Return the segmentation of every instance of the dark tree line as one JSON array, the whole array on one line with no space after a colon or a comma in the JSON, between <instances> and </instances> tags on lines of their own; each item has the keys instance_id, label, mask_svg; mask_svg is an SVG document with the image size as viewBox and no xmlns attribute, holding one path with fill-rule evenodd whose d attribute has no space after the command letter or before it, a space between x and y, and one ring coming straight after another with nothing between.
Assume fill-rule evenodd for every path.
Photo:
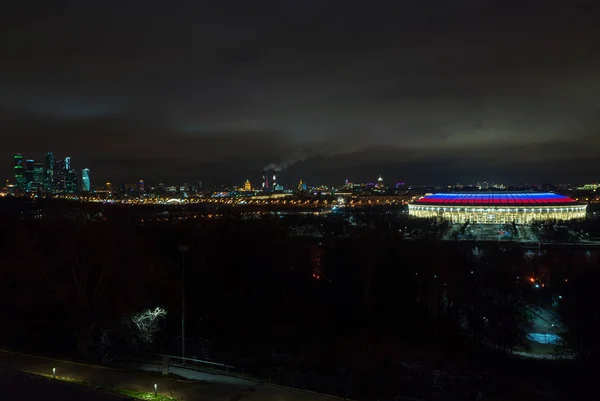
<instances>
[{"instance_id":1,"label":"dark tree line","mask_svg":"<svg viewBox=\"0 0 600 401\"><path fill-rule=\"evenodd\" d=\"M6 259L1 273L17 301L12 303L17 320L13 337L26 342L28 333L34 328L39 333L47 329L45 335L52 338L73 335L79 356L87 357L93 334L115 326L122 317L130 315L141 308L150 307L157 302L168 302L166 282L170 278L161 256L133 226L104 223L88 223L74 222L64 219L55 219L39 221L12 219L4 242ZM47 318L53 319L53 323L40 327L35 324Z\"/></svg>"},{"instance_id":2,"label":"dark tree line","mask_svg":"<svg viewBox=\"0 0 600 401\"><path fill-rule=\"evenodd\" d=\"M180 271L178 245L190 245L186 258L187 317L191 348L198 337L213 340L235 364L247 364L256 371L280 363L274 355L290 355L284 370L308 372L317 370L327 386L325 373L342 367L368 375L406 358L468 362L485 364L490 354L505 359L517 350L527 348L526 336L531 318L525 306L546 301L540 294L561 293L560 309L565 325L566 348L589 367L598 359L597 335L599 331L595 296L598 266L597 251L553 249L531 251L494 244L447 243L432 240L406 241L398 233L399 221L388 225L384 220L366 227L354 228L351 235L342 239L329 235L319 239L287 236L289 224L283 219L201 221L188 224L131 224L129 219L74 219L59 215L35 221L13 213L0 215L4 259L0 268L1 300L7 307L4 318L15 323L0 332L2 343L22 346L43 343L46 348L61 346L88 357L101 332L121 326L123 317L162 304L168 312L162 340L178 337L180 313ZM312 275L314 247L321 249L323 277L316 281ZM334 219L330 225L327 220L314 220L325 233L337 230L342 223ZM547 287L535 291L528 278L543 280ZM431 222L411 225L427 230Z\"/></svg>"}]
</instances>

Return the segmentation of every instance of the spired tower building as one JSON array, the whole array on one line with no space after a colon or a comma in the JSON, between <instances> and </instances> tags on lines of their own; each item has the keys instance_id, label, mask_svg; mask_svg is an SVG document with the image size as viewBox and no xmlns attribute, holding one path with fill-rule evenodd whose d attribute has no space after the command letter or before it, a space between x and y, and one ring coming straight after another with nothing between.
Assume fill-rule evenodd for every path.
<instances>
[{"instance_id":1,"label":"spired tower building","mask_svg":"<svg viewBox=\"0 0 600 401\"><path fill-rule=\"evenodd\" d=\"M72 169L71 162L71 158L66 156L65 161L65 191L68 193L73 193L77 192L78 186L78 176L76 170Z\"/></svg>"}]
</instances>

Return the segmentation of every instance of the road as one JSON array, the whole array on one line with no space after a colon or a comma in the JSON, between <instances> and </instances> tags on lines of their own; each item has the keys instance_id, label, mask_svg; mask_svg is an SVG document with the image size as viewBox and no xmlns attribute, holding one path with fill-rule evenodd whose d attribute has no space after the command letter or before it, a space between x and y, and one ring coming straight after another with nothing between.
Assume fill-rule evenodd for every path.
<instances>
[{"instance_id":1,"label":"road","mask_svg":"<svg viewBox=\"0 0 600 401\"><path fill-rule=\"evenodd\" d=\"M532 332L544 333L559 334L563 331L562 321L556 312L552 308L540 306L536 306L529 309L534 315L533 323L534 325Z\"/></svg>"},{"instance_id":2,"label":"road","mask_svg":"<svg viewBox=\"0 0 600 401\"><path fill-rule=\"evenodd\" d=\"M137 391L152 392L155 384L157 384L159 393L184 401L315 401L331 401L339 398L269 384L265 384L243 379L207 373L197 372L198 378L204 382L175 380L141 372L120 370L66 361L61 361L45 358L0 351L0 368L15 371L28 372L38 374L52 374L52 369L56 367L56 375L108 387L129 389ZM52 397L52 399L64 399L61 397ZM145 370L152 370L148 365ZM93 400L84 396L80 398Z\"/></svg>"}]
</instances>

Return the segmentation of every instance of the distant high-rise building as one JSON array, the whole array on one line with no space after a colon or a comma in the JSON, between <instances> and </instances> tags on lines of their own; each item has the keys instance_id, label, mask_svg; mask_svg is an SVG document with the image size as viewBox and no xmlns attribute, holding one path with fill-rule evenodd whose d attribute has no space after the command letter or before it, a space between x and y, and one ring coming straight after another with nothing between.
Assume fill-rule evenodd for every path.
<instances>
[{"instance_id":1,"label":"distant high-rise building","mask_svg":"<svg viewBox=\"0 0 600 401\"><path fill-rule=\"evenodd\" d=\"M113 184L111 182L107 182L106 184L105 182L105 191L111 194L113 193Z\"/></svg>"},{"instance_id":2,"label":"distant high-rise building","mask_svg":"<svg viewBox=\"0 0 600 401\"><path fill-rule=\"evenodd\" d=\"M32 190L36 190L37 191L43 188L44 178L45 177L44 170L44 164L40 162L36 162L33 166L33 181L31 186Z\"/></svg>"},{"instance_id":3,"label":"distant high-rise building","mask_svg":"<svg viewBox=\"0 0 600 401\"><path fill-rule=\"evenodd\" d=\"M34 180L33 175L34 177L34 167L35 161L31 159L27 159L25 165L25 182L28 190L30 190L33 182Z\"/></svg>"},{"instance_id":4,"label":"distant high-rise building","mask_svg":"<svg viewBox=\"0 0 600 401\"><path fill-rule=\"evenodd\" d=\"M140 179L138 184L138 188L140 192L144 193L145 191L145 184L143 179Z\"/></svg>"},{"instance_id":5,"label":"distant high-rise building","mask_svg":"<svg viewBox=\"0 0 600 401\"><path fill-rule=\"evenodd\" d=\"M81 182L80 180L81 186L81 191L86 192L90 192L91 188L91 184L90 180L89 169L85 168L81 170Z\"/></svg>"},{"instance_id":6,"label":"distant high-rise building","mask_svg":"<svg viewBox=\"0 0 600 401\"><path fill-rule=\"evenodd\" d=\"M252 191L252 187L250 181L247 179L244 184L244 191Z\"/></svg>"},{"instance_id":7,"label":"distant high-rise building","mask_svg":"<svg viewBox=\"0 0 600 401\"><path fill-rule=\"evenodd\" d=\"M70 157L65 159L59 159L55 161L54 170L54 189L57 191L65 191L66 168L66 160L69 159L69 165L70 163Z\"/></svg>"},{"instance_id":8,"label":"distant high-rise building","mask_svg":"<svg viewBox=\"0 0 600 401\"><path fill-rule=\"evenodd\" d=\"M26 182L25 177L25 170L22 155L18 154L14 154L14 176L16 187L20 190L24 190Z\"/></svg>"},{"instance_id":9,"label":"distant high-rise building","mask_svg":"<svg viewBox=\"0 0 600 401\"><path fill-rule=\"evenodd\" d=\"M262 182L262 187L263 191L267 191L269 190L268 173L269 172L263 171Z\"/></svg>"},{"instance_id":10,"label":"distant high-rise building","mask_svg":"<svg viewBox=\"0 0 600 401\"><path fill-rule=\"evenodd\" d=\"M298 191L307 191L308 188L306 183L301 179L300 180L300 181L297 188L298 188Z\"/></svg>"},{"instance_id":11,"label":"distant high-rise building","mask_svg":"<svg viewBox=\"0 0 600 401\"><path fill-rule=\"evenodd\" d=\"M44 189L49 192L52 192L54 188L54 167L55 161L53 152L47 152L45 159L45 170Z\"/></svg>"},{"instance_id":12,"label":"distant high-rise building","mask_svg":"<svg viewBox=\"0 0 600 401\"><path fill-rule=\"evenodd\" d=\"M66 172L65 183L65 189L67 193L76 193L78 189L78 176L76 170L72 169L70 169Z\"/></svg>"}]
</instances>

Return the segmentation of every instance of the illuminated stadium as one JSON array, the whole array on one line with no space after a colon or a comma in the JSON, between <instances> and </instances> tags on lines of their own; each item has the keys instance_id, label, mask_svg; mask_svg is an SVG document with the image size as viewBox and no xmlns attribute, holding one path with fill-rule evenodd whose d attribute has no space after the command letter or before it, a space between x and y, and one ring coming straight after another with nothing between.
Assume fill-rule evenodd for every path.
<instances>
[{"instance_id":1,"label":"illuminated stadium","mask_svg":"<svg viewBox=\"0 0 600 401\"><path fill-rule=\"evenodd\" d=\"M503 192L497 193L487 192L485 193L445 193L427 194L409 205L409 216L421 218L440 218L448 220L453 223L462 223L495 224L506 223L527 224L537 221L582 219L586 217L586 205L581 205L571 198L553 193L537 193L533 192L511 193Z\"/></svg>"}]
</instances>

